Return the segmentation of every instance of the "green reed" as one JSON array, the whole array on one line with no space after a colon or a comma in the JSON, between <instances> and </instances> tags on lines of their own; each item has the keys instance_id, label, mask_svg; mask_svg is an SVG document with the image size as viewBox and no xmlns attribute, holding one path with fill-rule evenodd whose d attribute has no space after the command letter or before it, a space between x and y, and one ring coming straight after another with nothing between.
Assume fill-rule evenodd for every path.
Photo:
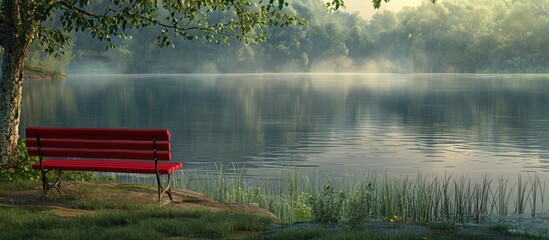
<instances>
[{"instance_id":1,"label":"green reed","mask_svg":"<svg viewBox=\"0 0 549 240\"><path fill-rule=\"evenodd\" d=\"M544 211L548 178L535 174L518 174L516 178L500 176L495 178L486 174L480 179L464 176L456 177L450 174L430 175L418 174L414 177L379 176L374 173L361 174L344 178L335 178L329 174L311 173L304 173L293 170L281 171L277 179L271 180L247 180L243 171L233 165L229 167L217 167L215 172L201 172L197 170L183 171L174 174L174 186L200 192L218 201L253 204L268 209L286 223L312 220L314 212L319 213L319 203L328 202L330 194L326 194L326 189L345 197L338 221L346 221L358 223L367 219L390 219L397 216L400 221L429 222L449 221L456 222L479 222L489 217L504 217L510 214L526 214L528 210L532 217ZM151 178L150 184L154 184Z\"/></svg>"}]
</instances>

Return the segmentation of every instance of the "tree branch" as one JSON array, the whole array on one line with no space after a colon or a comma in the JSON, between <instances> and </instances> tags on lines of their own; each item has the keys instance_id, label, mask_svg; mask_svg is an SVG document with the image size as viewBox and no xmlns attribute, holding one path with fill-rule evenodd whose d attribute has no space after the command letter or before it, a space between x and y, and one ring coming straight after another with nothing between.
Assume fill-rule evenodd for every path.
<instances>
[{"instance_id":1,"label":"tree branch","mask_svg":"<svg viewBox=\"0 0 549 240\"><path fill-rule=\"evenodd\" d=\"M57 4L64 8L65 9L73 12L82 14L88 16L96 18L112 18L112 16L102 15L98 14L94 12L90 11L77 7L73 4L69 3L65 1L58 1L54 3Z\"/></svg>"},{"instance_id":2,"label":"tree branch","mask_svg":"<svg viewBox=\"0 0 549 240\"><path fill-rule=\"evenodd\" d=\"M48 7L47 8L44 12L44 14L43 12L38 20L42 22L46 20L48 16L51 12L55 6L52 2L50 2Z\"/></svg>"}]
</instances>

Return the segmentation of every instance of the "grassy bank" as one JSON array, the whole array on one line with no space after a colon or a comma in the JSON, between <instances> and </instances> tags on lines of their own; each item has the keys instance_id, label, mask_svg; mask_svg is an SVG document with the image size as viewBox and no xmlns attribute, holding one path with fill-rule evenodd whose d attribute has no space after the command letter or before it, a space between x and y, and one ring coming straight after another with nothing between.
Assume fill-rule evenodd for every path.
<instances>
[{"instance_id":1,"label":"grassy bank","mask_svg":"<svg viewBox=\"0 0 549 240\"><path fill-rule=\"evenodd\" d=\"M430 239L486 239L486 234L494 239L510 236L514 239L546 239L549 235L549 220L535 233L523 231L505 221L511 215L519 215L534 219L541 213L547 213L546 196L549 180L545 175L525 174L507 177L486 175L480 179L463 176L456 177L448 174L429 176L419 174L414 177L394 177L362 174L357 177L337 179L324 175L310 175L291 170L281 173L277 180L248 181L241 170L235 167L228 169L220 167L216 173L206 173L195 170L178 171L174 176L176 202L161 206L156 203L155 179L148 175L119 175L119 179L132 183L116 182L116 174L108 177L109 181L98 181L96 176L89 173L70 172L63 175L66 180L85 180L77 182L63 181L62 186L65 195L61 198L53 191L45 198L41 198L39 172L29 168L37 159L26 155L25 146L22 142L17 150L20 161L16 168L0 168L0 239L149 239L153 238L218 239L264 238L269 239L374 239ZM263 207L279 217L279 221L267 214L250 214L250 208ZM272 231L268 227L273 221L283 226ZM296 222L310 222L315 224L307 224L294 228ZM249 205L229 205L220 202L245 203ZM100 175L98 179L105 179L105 175ZM189 189L196 192L189 192L181 189ZM214 202L205 197L220 201Z\"/></svg>"},{"instance_id":2,"label":"grassy bank","mask_svg":"<svg viewBox=\"0 0 549 240\"><path fill-rule=\"evenodd\" d=\"M45 198L41 200L40 183L35 181L15 181L13 183L0 183L0 239L164 239L168 238L211 239L240 239L253 238L262 232L272 220L268 218L247 213L227 210L214 211L205 207L197 207L192 209L188 206L183 207L183 203L159 206L154 200L154 189L144 186L128 184L112 184L100 181L92 182L67 182L64 186L65 197L59 197L54 191ZM102 186L97 189L96 185ZM141 195L145 196L143 200Z\"/></svg>"},{"instance_id":3,"label":"grassy bank","mask_svg":"<svg viewBox=\"0 0 549 240\"><path fill-rule=\"evenodd\" d=\"M365 219L389 219L396 215L400 220L427 223L444 221L462 223L480 223L487 219L502 219L512 215L518 215L526 217L533 217L548 210L547 195L549 180L546 176L534 174L520 174L513 176L486 176L479 178L472 178L465 176L440 175L428 176L420 174L414 177L396 177L378 176L374 174L363 174L359 177L351 177L337 181L327 176L319 176L303 175L291 170L282 174L280 179L275 181L260 181L250 182L245 180L242 173L235 169L229 177L223 170L211 175L190 171L176 175L176 186L204 193L216 200L227 202L252 203L268 209L279 217L286 223L315 220L326 222L351 221L361 222ZM133 181L148 182L134 177Z\"/></svg>"},{"instance_id":4,"label":"grassy bank","mask_svg":"<svg viewBox=\"0 0 549 240\"><path fill-rule=\"evenodd\" d=\"M2 221L0 239L162 239L174 237L205 238L213 239L228 238L240 238L251 237L258 234L265 226L263 219L258 219L241 214L228 212L218 213L203 211L173 211L148 207L138 210L115 211L109 210L99 211L93 215L68 218L56 216L50 209L41 207L0 207L0 217Z\"/></svg>"},{"instance_id":5,"label":"grassy bank","mask_svg":"<svg viewBox=\"0 0 549 240\"><path fill-rule=\"evenodd\" d=\"M273 219L237 211L217 211L207 210L213 203L208 201L199 208L191 209L181 206L185 204L198 205L199 200L188 196L182 199L177 190L176 195L176 202L164 205L158 205L155 200L155 189L147 186L108 181L68 182L64 184L65 197L60 197L55 193L50 194L43 200L40 196L40 183L35 181L17 181L9 183L0 183L0 239L301 239L505 239L549 239L545 237L513 232L512 226L503 224L487 225L470 225L444 222L425 224L412 223L393 218L382 220L368 219L359 225L353 225L349 222L339 223L305 223L289 225L281 225L277 228L273 228Z\"/></svg>"}]
</instances>

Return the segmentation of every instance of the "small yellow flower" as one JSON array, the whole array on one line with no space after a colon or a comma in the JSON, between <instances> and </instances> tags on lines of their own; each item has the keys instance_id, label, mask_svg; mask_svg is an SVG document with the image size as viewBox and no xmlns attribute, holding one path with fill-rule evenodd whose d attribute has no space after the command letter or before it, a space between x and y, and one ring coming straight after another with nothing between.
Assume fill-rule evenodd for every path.
<instances>
[{"instance_id":1,"label":"small yellow flower","mask_svg":"<svg viewBox=\"0 0 549 240\"><path fill-rule=\"evenodd\" d=\"M397 215L393 214L395 215L392 215L390 219L389 218L390 223L394 223L398 221L398 219L399 219ZM385 219L387 219L386 217Z\"/></svg>"}]
</instances>

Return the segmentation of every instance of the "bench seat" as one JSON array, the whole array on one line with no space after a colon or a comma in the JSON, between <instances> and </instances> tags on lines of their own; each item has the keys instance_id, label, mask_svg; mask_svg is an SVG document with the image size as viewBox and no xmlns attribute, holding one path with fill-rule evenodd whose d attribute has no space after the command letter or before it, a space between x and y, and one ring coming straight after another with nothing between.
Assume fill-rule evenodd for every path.
<instances>
[{"instance_id":1,"label":"bench seat","mask_svg":"<svg viewBox=\"0 0 549 240\"><path fill-rule=\"evenodd\" d=\"M48 127L26 127L26 143L29 156L37 156L40 161L31 167L40 170L44 195L51 189L55 189L62 195L60 187L61 173L67 170L74 171L111 172L129 173L152 174L156 175L158 191L158 203L165 192L173 202L171 191L171 175L183 167L183 163L171 161L170 132L166 129L135 129L113 128L70 128ZM58 172L56 180L52 182L47 180L46 172L53 170ZM167 182L166 187L163 186L161 176L167 175Z\"/></svg>"},{"instance_id":2,"label":"bench seat","mask_svg":"<svg viewBox=\"0 0 549 240\"><path fill-rule=\"evenodd\" d=\"M138 173L144 173L155 174L155 163L150 161L139 161L117 160L78 159L79 160L71 159L69 160L65 159L50 158L42 162L44 169L51 170L62 170L85 171L108 172ZM158 162L158 172L161 174L171 174L177 170L182 168L182 163L178 162ZM41 169L40 163L32 165L32 169Z\"/></svg>"}]
</instances>

